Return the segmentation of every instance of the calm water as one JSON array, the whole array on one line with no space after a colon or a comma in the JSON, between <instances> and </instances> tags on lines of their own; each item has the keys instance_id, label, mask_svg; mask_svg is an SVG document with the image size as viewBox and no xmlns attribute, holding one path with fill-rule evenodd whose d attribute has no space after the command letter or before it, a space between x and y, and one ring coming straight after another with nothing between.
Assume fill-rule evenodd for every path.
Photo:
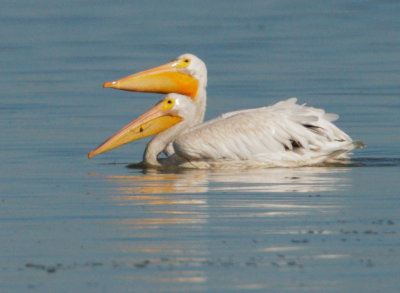
<instances>
[{"instance_id":1,"label":"calm water","mask_svg":"<svg viewBox=\"0 0 400 293\"><path fill-rule=\"evenodd\" d=\"M149 4L108 1L40 1L4 1L0 13L0 118L2 129L0 133L1 166L0 173L0 292L353 292L400 292L400 256L400 4L396 1L250 1L153 1ZM88 161L87 153L117 130L154 104L162 96L102 89L102 83L166 62L185 52L195 53L208 64L209 75L207 119L231 110L267 105L296 95L300 101L341 115L338 125L355 139L364 141L368 148L354 152L352 165L344 167L250 170L160 172L126 168L127 164L140 161L146 141L136 142Z\"/></svg>"}]
</instances>

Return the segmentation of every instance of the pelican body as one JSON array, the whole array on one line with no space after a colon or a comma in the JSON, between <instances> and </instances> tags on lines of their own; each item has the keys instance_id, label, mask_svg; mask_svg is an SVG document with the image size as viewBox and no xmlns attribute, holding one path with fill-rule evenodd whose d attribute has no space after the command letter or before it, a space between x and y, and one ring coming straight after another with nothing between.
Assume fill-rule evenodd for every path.
<instances>
[{"instance_id":1,"label":"pelican body","mask_svg":"<svg viewBox=\"0 0 400 293\"><path fill-rule=\"evenodd\" d=\"M293 98L279 102L271 106L227 113L204 123L198 123L198 104L189 96L178 94L169 94L148 111L127 125L94 150L89 153L89 158L143 137L155 135L146 148L143 158L143 164L150 167L171 166L190 168L228 168L237 167L241 168L260 167L292 167L321 164L347 158L347 153L356 147L363 147L362 142L355 142L345 133L331 123L339 117L335 114L327 114L324 110L297 104L297 99ZM175 152L164 159L158 159L159 154L171 143Z\"/></svg>"}]
</instances>

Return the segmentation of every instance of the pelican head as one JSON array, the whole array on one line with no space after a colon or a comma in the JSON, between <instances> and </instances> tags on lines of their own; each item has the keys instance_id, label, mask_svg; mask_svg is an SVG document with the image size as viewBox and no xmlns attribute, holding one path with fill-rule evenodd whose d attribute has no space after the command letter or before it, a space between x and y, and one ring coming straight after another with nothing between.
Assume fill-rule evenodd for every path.
<instances>
[{"instance_id":1,"label":"pelican head","mask_svg":"<svg viewBox=\"0 0 400 293\"><path fill-rule=\"evenodd\" d=\"M196 99L199 89L205 89L207 85L207 70L204 62L193 54L183 54L174 60L166 64L150 69L131 75L115 81L104 83L103 87L107 87L122 90L144 92L163 93L177 93L191 97L192 99Z\"/></svg>"},{"instance_id":2,"label":"pelican head","mask_svg":"<svg viewBox=\"0 0 400 293\"><path fill-rule=\"evenodd\" d=\"M151 141L146 149L145 160L151 161L154 166L157 159L157 155L185 129L193 125L193 118L196 112L196 105L190 97L174 93L169 94L151 109L134 120L117 132L102 144L87 155L89 159L94 156L108 151L133 141L157 134L159 134Z\"/></svg>"}]
</instances>

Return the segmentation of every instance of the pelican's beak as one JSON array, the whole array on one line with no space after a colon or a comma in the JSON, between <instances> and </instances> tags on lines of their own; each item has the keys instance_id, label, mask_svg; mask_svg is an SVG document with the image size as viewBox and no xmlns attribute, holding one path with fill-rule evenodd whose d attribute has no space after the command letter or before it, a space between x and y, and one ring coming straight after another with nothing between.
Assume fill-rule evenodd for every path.
<instances>
[{"instance_id":1,"label":"pelican's beak","mask_svg":"<svg viewBox=\"0 0 400 293\"><path fill-rule=\"evenodd\" d=\"M169 128L182 120L182 118L177 116L173 116L162 109L162 101L151 109L124 127L102 144L87 155L89 159L94 156L108 151L130 142L159 133Z\"/></svg>"},{"instance_id":2,"label":"pelican's beak","mask_svg":"<svg viewBox=\"0 0 400 293\"><path fill-rule=\"evenodd\" d=\"M191 76L180 72L177 69L178 61L174 60L166 64L150 69L131 75L115 81L103 83L103 87L108 87L122 90L142 92L165 93L177 93L189 96L193 98L195 97L198 89L198 81Z\"/></svg>"}]
</instances>

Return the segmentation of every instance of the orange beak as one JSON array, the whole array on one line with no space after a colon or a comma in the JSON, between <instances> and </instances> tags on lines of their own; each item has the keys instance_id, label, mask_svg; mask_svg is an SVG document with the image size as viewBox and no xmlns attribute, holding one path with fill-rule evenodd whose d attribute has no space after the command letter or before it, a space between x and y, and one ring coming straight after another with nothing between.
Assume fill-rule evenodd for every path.
<instances>
[{"instance_id":1,"label":"orange beak","mask_svg":"<svg viewBox=\"0 0 400 293\"><path fill-rule=\"evenodd\" d=\"M98 147L90 152L88 155L89 159L94 156L108 151L133 141L153 135L163 131L169 128L182 120L181 117L170 115L163 107L163 101L157 104L151 109L124 127Z\"/></svg>"},{"instance_id":2,"label":"orange beak","mask_svg":"<svg viewBox=\"0 0 400 293\"><path fill-rule=\"evenodd\" d=\"M179 72L176 67L176 59L166 64L150 69L131 75L115 81L103 83L103 87L108 87L122 90L142 92L163 93L165 94L170 93L177 93L189 96L193 99L195 97L198 89L198 81L189 75Z\"/></svg>"}]
</instances>

